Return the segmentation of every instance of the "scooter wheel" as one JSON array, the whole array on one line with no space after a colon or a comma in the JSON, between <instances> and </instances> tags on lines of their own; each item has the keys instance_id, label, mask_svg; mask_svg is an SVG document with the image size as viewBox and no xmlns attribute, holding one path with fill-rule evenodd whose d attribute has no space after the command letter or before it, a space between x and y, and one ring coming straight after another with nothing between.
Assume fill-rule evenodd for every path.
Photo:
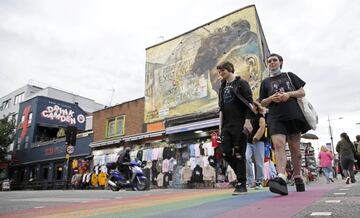
<instances>
[{"instance_id":1,"label":"scooter wheel","mask_svg":"<svg viewBox=\"0 0 360 218\"><path fill-rule=\"evenodd\" d=\"M142 178L138 179L141 181L136 180L136 183L134 187L134 190L143 191L147 188L148 185L146 184L148 183L147 179Z\"/></svg>"}]
</instances>

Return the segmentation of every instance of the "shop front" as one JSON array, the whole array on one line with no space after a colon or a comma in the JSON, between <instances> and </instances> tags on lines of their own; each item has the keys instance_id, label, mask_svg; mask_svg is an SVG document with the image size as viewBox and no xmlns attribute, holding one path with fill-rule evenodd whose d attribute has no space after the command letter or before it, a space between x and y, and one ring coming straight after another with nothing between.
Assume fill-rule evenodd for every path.
<instances>
[{"instance_id":1,"label":"shop front","mask_svg":"<svg viewBox=\"0 0 360 218\"><path fill-rule=\"evenodd\" d=\"M67 188L69 179L72 172L68 165L74 160L85 158L90 154L90 150L89 145L92 140L92 132L85 132L86 118L86 114L78 105L42 96L37 96L20 104L18 122L16 129L16 133L12 158L13 160L9 167L12 184L12 189L58 189ZM76 144L70 152L66 152L66 139L65 134L70 125L77 130ZM68 153L68 158L65 157Z\"/></svg>"},{"instance_id":2,"label":"shop front","mask_svg":"<svg viewBox=\"0 0 360 218\"><path fill-rule=\"evenodd\" d=\"M21 160L11 166L10 170L11 170L12 189L59 189L68 188L70 183L70 179L77 167L76 168L72 166L73 161L78 162L86 161L88 166L91 163L88 159L90 152L89 145L92 139L92 135L90 131L89 133L83 133L77 137L77 144L75 148L74 153L69 156L69 163L66 158L65 143L65 139L43 146L35 147L30 150L21 150L16 153L14 157Z\"/></svg>"}]
</instances>

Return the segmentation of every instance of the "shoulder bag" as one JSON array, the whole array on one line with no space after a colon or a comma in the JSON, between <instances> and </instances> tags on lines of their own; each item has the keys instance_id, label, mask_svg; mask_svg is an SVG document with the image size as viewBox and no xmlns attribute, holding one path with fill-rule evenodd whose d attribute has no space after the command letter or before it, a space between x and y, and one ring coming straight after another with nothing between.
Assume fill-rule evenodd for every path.
<instances>
[{"instance_id":1,"label":"shoulder bag","mask_svg":"<svg viewBox=\"0 0 360 218\"><path fill-rule=\"evenodd\" d=\"M304 97L300 98L297 98L297 102L305 118L305 119L311 128L314 130L316 129L316 125L318 124L318 116L315 110L315 109L309 101ZM286 74L289 79L292 86L296 89L292 82L292 81L287 72Z\"/></svg>"}]
</instances>

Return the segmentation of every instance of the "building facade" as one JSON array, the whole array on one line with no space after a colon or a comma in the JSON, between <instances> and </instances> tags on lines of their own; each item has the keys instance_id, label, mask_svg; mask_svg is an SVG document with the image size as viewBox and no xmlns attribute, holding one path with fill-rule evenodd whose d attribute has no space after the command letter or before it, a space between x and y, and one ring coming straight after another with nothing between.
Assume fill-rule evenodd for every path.
<instances>
[{"instance_id":1,"label":"building facade","mask_svg":"<svg viewBox=\"0 0 360 218\"><path fill-rule=\"evenodd\" d=\"M85 132L86 122L86 113L78 104L74 104L43 96L37 96L21 103L18 115L18 122L16 128L16 134L12 156L12 162L10 166L10 172L9 176L12 181L12 189L39 188L47 189L48 188L63 188L70 181L71 171L69 170L69 163L78 162L90 155L90 149L89 145L92 140L92 132ZM65 133L69 126L75 126L78 132L76 145L73 153L71 154L68 162L66 158Z\"/></svg>"}]
</instances>

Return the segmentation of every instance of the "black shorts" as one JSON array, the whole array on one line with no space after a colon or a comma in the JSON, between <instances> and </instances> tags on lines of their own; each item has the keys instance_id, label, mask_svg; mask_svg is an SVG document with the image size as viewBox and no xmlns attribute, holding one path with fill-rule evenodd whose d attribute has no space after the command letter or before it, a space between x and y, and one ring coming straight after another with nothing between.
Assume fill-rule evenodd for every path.
<instances>
[{"instance_id":1,"label":"black shorts","mask_svg":"<svg viewBox=\"0 0 360 218\"><path fill-rule=\"evenodd\" d=\"M305 120L303 120L299 119L299 120L277 121L271 121L268 123L269 135L271 136L277 134L288 135L292 135L301 133L305 133L312 128L310 128L310 127Z\"/></svg>"},{"instance_id":2,"label":"black shorts","mask_svg":"<svg viewBox=\"0 0 360 218\"><path fill-rule=\"evenodd\" d=\"M222 129L221 136L221 143L222 151L223 153L227 153L232 152L235 146L239 146L240 149L240 153L244 155L246 151L248 135L247 135L242 132L243 130L243 126L236 126L232 127L225 127Z\"/></svg>"}]
</instances>

